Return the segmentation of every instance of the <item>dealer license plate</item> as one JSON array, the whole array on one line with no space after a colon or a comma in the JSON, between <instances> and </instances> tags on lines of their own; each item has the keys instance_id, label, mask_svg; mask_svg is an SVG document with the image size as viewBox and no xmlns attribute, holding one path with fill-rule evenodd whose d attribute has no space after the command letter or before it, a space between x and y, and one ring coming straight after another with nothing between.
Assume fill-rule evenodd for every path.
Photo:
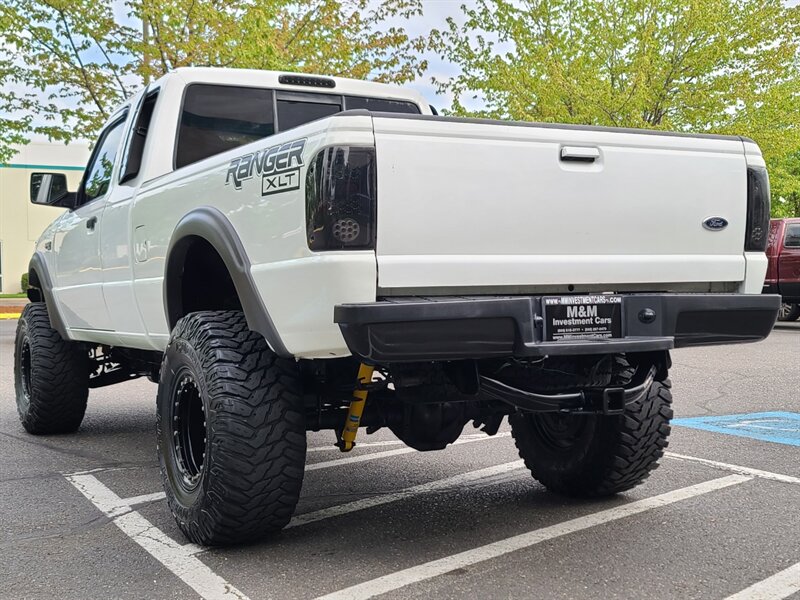
<instances>
[{"instance_id":1,"label":"dealer license plate","mask_svg":"<svg viewBox=\"0 0 800 600\"><path fill-rule=\"evenodd\" d=\"M622 297L612 295L585 295L583 296L566 296L546 297L542 299L545 324L545 340L550 341L619 338L622 334Z\"/></svg>"}]
</instances>

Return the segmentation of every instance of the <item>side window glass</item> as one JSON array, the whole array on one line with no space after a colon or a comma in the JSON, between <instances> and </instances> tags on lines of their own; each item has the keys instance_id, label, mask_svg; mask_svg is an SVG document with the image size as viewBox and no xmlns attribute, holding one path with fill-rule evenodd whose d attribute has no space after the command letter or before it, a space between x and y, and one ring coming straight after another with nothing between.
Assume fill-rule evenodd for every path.
<instances>
[{"instance_id":1,"label":"side window glass","mask_svg":"<svg viewBox=\"0 0 800 600\"><path fill-rule=\"evenodd\" d=\"M122 162L119 182L122 183L134 179L139 173L141 166L145 144L158 94L159 93L155 92L147 95L143 100L137 116L136 121L129 135L129 139L127 153Z\"/></svg>"},{"instance_id":2,"label":"side window glass","mask_svg":"<svg viewBox=\"0 0 800 600\"><path fill-rule=\"evenodd\" d=\"M384 112L414 114L420 114L421 111L417 105L411 102L378 98L373 98L353 96L345 96L345 105L347 110L364 109L374 112Z\"/></svg>"},{"instance_id":3,"label":"side window glass","mask_svg":"<svg viewBox=\"0 0 800 600\"><path fill-rule=\"evenodd\" d=\"M111 126L101 135L97 148L87 169L84 181L84 204L104 195L108 190L116 157L121 140L125 119L123 118Z\"/></svg>"},{"instance_id":4,"label":"side window glass","mask_svg":"<svg viewBox=\"0 0 800 600\"><path fill-rule=\"evenodd\" d=\"M800 248L800 224L789 224L787 226L784 243L784 247L796 248Z\"/></svg>"},{"instance_id":5,"label":"side window glass","mask_svg":"<svg viewBox=\"0 0 800 600\"><path fill-rule=\"evenodd\" d=\"M179 168L239 146L270 136L274 133L273 98L271 90L231 86L193 84L186 89L180 122L175 157L175 167Z\"/></svg>"}]
</instances>

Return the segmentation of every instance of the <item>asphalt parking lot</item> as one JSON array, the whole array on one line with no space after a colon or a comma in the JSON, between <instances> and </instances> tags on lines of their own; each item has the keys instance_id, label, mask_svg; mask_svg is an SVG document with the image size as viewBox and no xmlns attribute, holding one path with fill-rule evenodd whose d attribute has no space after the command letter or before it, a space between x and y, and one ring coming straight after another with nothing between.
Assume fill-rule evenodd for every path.
<instances>
[{"instance_id":1,"label":"asphalt parking lot","mask_svg":"<svg viewBox=\"0 0 800 600\"><path fill-rule=\"evenodd\" d=\"M34 437L25 434L17 419L13 393L12 358L15 321L0 321L0 598L24 598L364 598L382 594L394 598L800 598L800 323L781 325L761 344L675 351L673 375L676 418L667 458L644 485L617 497L600 501L569 501L543 490L520 464L506 427L493 439L468 429L458 444L441 453L420 453L404 448L388 431L360 437L361 444L348 456L333 449L331 433L310 434L307 474L297 516L288 530L270 542L247 547L206 550L188 544L174 524L161 492L155 449L155 385L139 380L91 392L86 418L77 435ZM711 419L747 413L746 417Z\"/></svg>"}]
</instances>

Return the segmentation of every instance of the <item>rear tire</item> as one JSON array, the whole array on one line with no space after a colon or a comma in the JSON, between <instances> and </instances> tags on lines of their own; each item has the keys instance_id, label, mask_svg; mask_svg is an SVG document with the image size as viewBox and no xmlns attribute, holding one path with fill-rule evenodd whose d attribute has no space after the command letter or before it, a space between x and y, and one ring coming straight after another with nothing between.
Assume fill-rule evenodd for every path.
<instances>
[{"instance_id":1,"label":"rear tire","mask_svg":"<svg viewBox=\"0 0 800 600\"><path fill-rule=\"evenodd\" d=\"M206 545L227 545L255 541L281 529L290 521L299 497L305 466L306 438L300 379L296 362L273 355L261 334L250 331L240 311L194 312L181 319L175 327L163 360L158 392L158 450L162 480L170 508L180 528L191 542Z\"/></svg>"},{"instance_id":2,"label":"rear tire","mask_svg":"<svg viewBox=\"0 0 800 600\"><path fill-rule=\"evenodd\" d=\"M550 413L528 414L517 413L509 418L513 436L521 457L535 478L552 491L569 496L586 497L608 496L631 489L647 478L663 455L670 429L669 422L672 417L670 383L668 379L661 382L655 381L642 401L629 405L622 415L583 415Z\"/></svg>"},{"instance_id":3,"label":"rear tire","mask_svg":"<svg viewBox=\"0 0 800 600\"><path fill-rule=\"evenodd\" d=\"M89 355L78 343L64 340L58 332L52 328L46 306L42 303L30 303L25 306L17 324L14 359L14 374L17 409L21 423L27 432L35 435L69 433L78 429L84 416L87 404L89 373Z\"/></svg>"},{"instance_id":4,"label":"rear tire","mask_svg":"<svg viewBox=\"0 0 800 600\"><path fill-rule=\"evenodd\" d=\"M778 317L778 321L787 322L797 321L800 316L800 304L796 303L792 304L788 303L782 303L779 310Z\"/></svg>"}]
</instances>

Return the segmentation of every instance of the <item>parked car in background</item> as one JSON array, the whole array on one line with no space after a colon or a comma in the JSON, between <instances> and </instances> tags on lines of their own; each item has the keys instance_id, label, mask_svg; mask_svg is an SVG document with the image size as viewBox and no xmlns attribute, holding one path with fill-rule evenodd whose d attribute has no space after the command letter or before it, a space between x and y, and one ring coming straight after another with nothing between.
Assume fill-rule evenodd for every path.
<instances>
[{"instance_id":1,"label":"parked car in background","mask_svg":"<svg viewBox=\"0 0 800 600\"><path fill-rule=\"evenodd\" d=\"M787 218L783 219L771 219L767 253L769 263L764 288L764 293L781 295L782 303L778 320L783 321L796 321L800 316L800 218Z\"/></svg>"}]
</instances>

